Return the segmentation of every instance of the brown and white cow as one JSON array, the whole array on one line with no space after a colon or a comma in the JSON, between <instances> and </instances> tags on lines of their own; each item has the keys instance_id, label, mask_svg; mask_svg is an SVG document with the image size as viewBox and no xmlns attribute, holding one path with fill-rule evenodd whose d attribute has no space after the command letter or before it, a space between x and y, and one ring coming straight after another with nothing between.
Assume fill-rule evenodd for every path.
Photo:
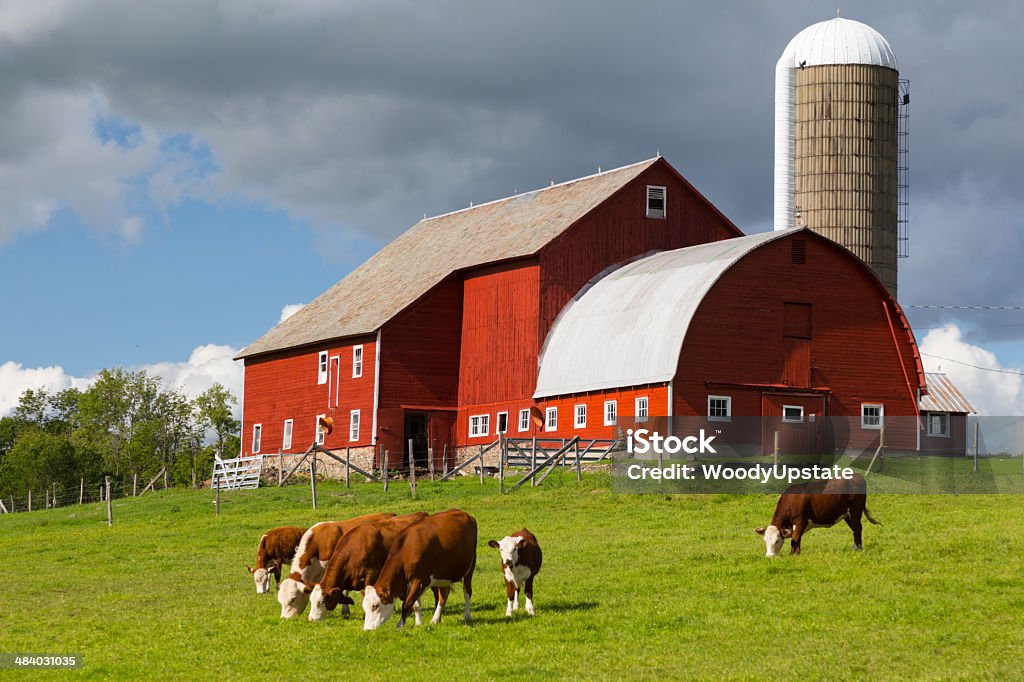
<instances>
[{"instance_id":1,"label":"brown and white cow","mask_svg":"<svg viewBox=\"0 0 1024 682\"><path fill-rule=\"evenodd\" d=\"M306 529L293 526L286 526L272 529L262 536L257 547L256 568L246 565L246 569L253 577L257 593L261 594L269 592L270 576L274 576L277 586L280 587L282 565L291 561Z\"/></svg>"},{"instance_id":2,"label":"brown and white cow","mask_svg":"<svg viewBox=\"0 0 1024 682\"><path fill-rule=\"evenodd\" d=\"M402 612L398 627L402 627L410 612L415 612L419 623L418 600L428 587L433 590L437 604L431 623L438 624L453 583L462 582L465 600L464 621L471 622L470 606L472 590L472 579L476 560L477 526L475 519L464 511L455 509L431 515L408 528L396 538L377 580L366 587L362 604L364 612L364 630L374 630L387 621L394 611L396 601L402 600Z\"/></svg>"},{"instance_id":3,"label":"brown and white cow","mask_svg":"<svg viewBox=\"0 0 1024 682\"><path fill-rule=\"evenodd\" d=\"M507 602L506 617L511 617L514 611L519 609L518 592L523 591L526 599L525 610L531 616L535 615L533 600L533 582L542 565L542 552L535 536L527 528L523 529L499 541L489 540L488 545L499 550L506 588Z\"/></svg>"},{"instance_id":4,"label":"brown and white cow","mask_svg":"<svg viewBox=\"0 0 1024 682\"><path fill-rule=\"evenodd\" d=\"M311 527L304 533L290 565L291 572L287 578L280 583L278 591L278 600L281 606L281 617L287 619L302 612L308 602L308 596L303 590L305 581L319 581L324 574L330 558L337 543L345 533L356 527L385 518L393 517L394 513L380 513L360 516L343 521L321 522Z\"/></svg>"},{"instance_id":5,"label":"brown and white cow","mask_svg":"<svg viewBox=\"0 0 1024 682\"><path fill-rule=\"evenodd\" d=\"M346 594L349 590L360 591L376 580L386 560L389 551L396 537L409 526L422 520L428 516L424 511L385 519L354 528L343 536L337 544L329 562L325 575L318 583L306 582L303 591L309 594L310 606L309 621L320 621L340 603L344 607L355 603Z\"/></svg>"},{"instance_id":6,"label":"brown and white cow","mask_svg":"<svg viewBox=\"0 0 1024 682\"><path fill-rule=\"evenodd\" d=\"M881 525L870 514L866 507L866 481L861 475L855 474L849 479L833 479L796 484L789 487L780 496L770 525L765 528L757 528L754 532L763 535L766 547L766 556L773 557L778 555L786 538L791 538L791 553L800 554L802 535L812 528L832 526L844 519L853 532L855 550L862 550L862 512L872 524Z\"/></svg>"}]
</instances>

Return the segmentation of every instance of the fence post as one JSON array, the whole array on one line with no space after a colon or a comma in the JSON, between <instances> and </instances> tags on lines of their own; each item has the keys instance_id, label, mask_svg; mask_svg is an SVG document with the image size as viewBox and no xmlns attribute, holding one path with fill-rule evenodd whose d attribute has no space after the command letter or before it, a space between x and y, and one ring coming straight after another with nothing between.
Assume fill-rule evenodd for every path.
<instances>
[{"instance_id":1,"label":"fence post","mask_svg":"<svg viewBox=\"0 0 1024 682\"><path fill-rule=\"evenodd\" d=\"M316 453L315 451L310 459L310 474L311 480L312 502L313 509L316 510L317 506L316 479Z\"/></svg>"},{"instance_id":2,"label":"fence post","mask_svg":"<svg viewBox=\"0 0 1024 682\"><path fill-rule=\"evenodd\" d=\"M220 483L215 481L214 483L215 487L216 496L215 500L216 510L216 514L219 518L220 512Z\"/></svg>"},{"instance_id":3,"label":"fence post","mask_svg":"<svg viewBox=\"0 0 1024 682\"><path fill-rule=\"evenodd\" d=\"M283 471L283 448L280 448L278 452L278 487L281 487L282 483Z\"/></svg>"},{"instance_id":4,"label":"fence post","mask_svg":"<svg viewBox=\"0 0 1024 682\"><path fill-rule=\"evenodd\" d=\"M389 479L388 474L389 454L389 450L385 449L384 453L384 457L382 461L382 475L383 479L384 491L386 494L388 491Z\"/></svg>"},{"instance_id":5,"label":"fence post","mask_svg":"<svg viewBox=\"0 0 1024 682\"><path fill-rule=\"evenodd\" d=\"M532 439L531 458L531 471L536 470L536 451L537 439L534 435ZM531 487L536 487L536 478L535 476L531 478Z\"/></svg>"},{"instance_id":6,"label":"fence post","mask_svg":"<svg viewBox=\"0 0 1024 682\"><path fill-rule=\"evenodd\" d=\"M479 472L479 476L480 484L484 486L484 462L483 451L484 449L482 445L480 448L480 456L478 462Z\"/></svg>"},{"instance_id":7,"label":"fence post","mask_svg":"<svg viewBox=\"0 0 1024 682\"><path fill-rule=\"evenodd\" d=\"M167 490L169 486L168 485L168 473L167 468L165 465L163 477L164 489L165 490Z\"/></svg>"},{"instance_id":8,"label":"fence post","mask_svg":"<svg viewBox=\"0 0 1024 682\"><path fill-rule=\"evenodd\" d=\"M499 438L500 442L499 447L498 477L499 485L499 494L504 493L504 475L505 453L506 442L504 434L499 434Z\"/></svg>"},{"instance_id":9,"label":"fence post","mask_svg":"<svg viewBox=\"0 0 1024 682\"><path fill-rule=\"evenodd\" d=\"M345 472L345 480L346 488L350 488L350 447L346 447Z\"/></svg>"},{"instance_id":10,"label":"fence post","mask_svg":"<svg viewBox=\"0 0 1024 682\"><path fill-rule=\"evenodd\" d=\"M137 492L137 473L133 473L132 496L135 497Z\"/></svg>"},{"instance_id":11,"label":"fence post","mask_svg":"<svg viewBox=\"0 0 1024 682\"><path fill-rule=\"evenodd\" d=\"M777 467L779 458L779 434L778 430L776 430L773 437L774 441L773 446L773 467Z\"/></svg>"},{"instance_id":12,"label":"fence post","mask_svg":"<svg viewBox=\"0 0 1024 682\"><path fill-rule=\"evenodd\" d=\"M973 470L975 473L978 472L979 440L979 423L976 421L974 425L974 449Z\"/></svg>"},{"instance_id":13,"label":"fence post","mask_svg":"<svg viewBox=\"0 0 1024 682\"><path fill-rule=\"evenodd\" d=\"M32 493L31 488L28 492L28 511L31 512L32 510Z\"/></svg>"},{"instance_id":14,"label":"fence post","mask_svg":"<svg viewBox=\"0 0 1024 682\"><path fill-rule=\"evenodd\" d=\"M414 444L413 439L408 439L408 453L409 475L409 481L411 494L414 499L416 496L416 482L415 463Z\"/></svg>"},{"instance_id":15,"label":"fence post","mask_svg":"<svg viewBox=\"0 0 1024 682\"><path fill-rule=\"evenodd\" d=\"M448 459L447 461L448 444L445 444L443 447L442 461L443 477L446 477L448 473Z\"/></svg>"},{"instance_id":16,"label":"fence post","mask_svg":"<svg viewBox=\"0 0 1024 682\"><path fill-rule=\"evenodd\" d=\"M80 481L80 492L79 503L81 506L84 502L84 479L83 477Z\"/></svg>"},{"instance_id":17,"label":"fence post","mask_svg":"<svg viewBox=\"0 0 1024 682\"><path fill-rule=\"evenodd\" d=\"M44 509L50 509L50 498L49 493L50 491L48 486L44 490Z\"/></svg>"},{"instance_id":18,"label":"fence post","mask_svg":"<svg viewBox=\"0 0 1024 682\"><path fill-rule=\"evenodd\" d=\"M431 481L433 482L435 479L435 466L433 452L433 448L431 445L428 449L428 469Z\"/></svg>"},{"instance_id":19,"label":"fence post","mask_svg":"<svg viewBox=\"0 0 1024 682\"><path fill-rule=\"evenodd\" d=\"M581 465L579 447L579 441L577 440L574 446L574 452L576 460L576 469L577 481L581 482L582 478Z\"/></svg>"},{"instance_id":20,"label":"fence post","mask_svg":"<svg viewBox=\"0 0 1024 682\"><path fill-rule=\"evenodd\" d=\"M111 494L111 480L110 476L105 476L105 494L107 506L107 513L108 527L113 525L112 505Z\"/></svg>"}]
</instances>

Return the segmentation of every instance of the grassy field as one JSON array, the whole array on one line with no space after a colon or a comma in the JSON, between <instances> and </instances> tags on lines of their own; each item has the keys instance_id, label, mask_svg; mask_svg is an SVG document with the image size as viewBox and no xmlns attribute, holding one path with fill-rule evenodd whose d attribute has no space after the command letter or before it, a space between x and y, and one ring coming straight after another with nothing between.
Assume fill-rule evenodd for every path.
<instances>
[{"instance_id":1,"label":"grassy field","mask_svg":"<svg viewBox=\"0 0 1024 682\"><path fill-rule=\"evenodd\" d=\"M222 516L216 518L209 491L171 491L115 502L115 527L107 528L99 505L0 517L0 550L8 573L0 592L0 652L82 653L85 677L235 678L474 679L561 677L585 679L766 678L1020 678L1024 669L1024 504L1019 496L873 496L868 507L884 525L865 528L865 552L854 553L846 526L809 533L801 556L768 560L753 527L769 523L775 497L614 495L607 474L587 474L582 484L556 473L541 487L498 497L494 480L483 489L471 478L439 486L420 481L418 501L410 500L407 487L396 483L386 497L377 485L321 485L319 512L310 511L308 488L298 486L223 494ZM461 623L462 591L454 591L442 624L363 632L360 608L348 619L335 615L323 622L282 621L273 595L257 595L243 564L252 562L259 534L272 526L351 516L373 510L440 510L457 505L478 517L480 532L472 627ZM546 555L536 587L537 616L505 620L503 587L496 553L485 542L526 525L537 534ZM7 671L0 675L21 679L26 674Z\"/></svg>"}]
</instances>

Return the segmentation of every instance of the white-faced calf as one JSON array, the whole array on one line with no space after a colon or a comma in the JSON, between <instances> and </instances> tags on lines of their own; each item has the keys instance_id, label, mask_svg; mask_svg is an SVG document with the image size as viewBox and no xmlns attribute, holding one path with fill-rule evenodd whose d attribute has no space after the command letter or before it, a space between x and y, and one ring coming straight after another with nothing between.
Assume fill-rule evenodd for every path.
<instances>
[{"instance_id":1,"label":"white-faced calf","mask_svg":"<svg viewBox=\"0 0 1024 682\"><path fill-rule=\"evenodd\" d=\"M330 558L337 543L345 533L356 527L384 518L393 517L394 513L383 513L366 515L343 521L317 523L304 533L290 565L291 573L279 586L278 595L282 618L290 618L302 612L308 603L308 595L304 590L304 583L319 581L324 575Z\"/></svg>"},{"instance_id":2,"label":"white-faced calf","mask_svg":"<svg viewBox=\"0 0 1024 682\"><path fill-rule=\"evenodd\" d=\"M525 611L532 617L535 613L533 598L533 587L534 579L542 565L542 552L536 538L528 529L525 528L499 541L491 540L488 545L499 550L506 588L507 602L506 616L511 617L514 611L519 609L519 591L525 594Z\"/></svg>"},{"instance_id":3,"label":"white-faced calf","mask_svg":"<svg viewBox=\"0 0 1024 682\"><path fill-rule=\"evenodd\" d=\"M282 565L291 561L306 529L292 526L285 526L272 529L262 536L258 544L255 568L246 565L246 568L253 578L257 593L261 594L269 592L271 574L275 577L276 585L280 587Z\"/></svg>"},{"instance_id":4,"label":"white-faced calf","mask_svg":"<svg viewBox=\"0 0 1024 682\"><path fill-rule=\"evenodd\" d=\"M763 535L766 548L766 556L773 557L778 555L786 538L791 539L791 553L800 554L802 535L812 528L832 526L844 519L853 532L855 550L862 550L862 512L872 524L880 525L870 514L866 507L866 481L861 475L855 473L851 479L834 479L797 484L787 488L781 495L769 526L755 529L756 533Z\"/></svg>"},{"instance_id":5,"label":"white-faced calf","mask_svg":"<svg viewBox=\"0 0 1024 682\"><path fill-rule=\"evenodd\" d=\"M395 610L397 601L402 601L402 612L398 626L402 627L409 614L416 612L421 594L429 587L433 590L437 604L431 623L438 624L453 583L462 582L465 600L464 620L471 621L470 609L472 581L476 558L477 526L475 519L462 510L450 510L428 516L423 520L410 526L396 538L377 580L366 587L363 600L364 630L374 630L387 621Z\"/></svg>"}]
</instances>

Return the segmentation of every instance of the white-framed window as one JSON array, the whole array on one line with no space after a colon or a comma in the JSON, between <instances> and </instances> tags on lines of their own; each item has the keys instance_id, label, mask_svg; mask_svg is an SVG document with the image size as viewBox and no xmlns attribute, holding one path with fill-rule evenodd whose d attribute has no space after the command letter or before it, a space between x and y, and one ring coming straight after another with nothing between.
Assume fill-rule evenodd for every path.
<instances>
[{"instance_id":1,"label":"white-framed window","mask_svg":"<svg viewBox=\"0 0 1024 682\"><path fill-rule=\"evenodd\" d=\"M497 428L497 433L502 434L507 433L508 429L508 412L500 412L496 414L497 420L496 424Z\"/></svg>"},{"instance_id":2,"label":"white-framed window","mask_svg":"<svg viewBox=\"0 0 1024 682\"><path fill-rule=\"evenodd\" d=\"M655 186L647 185L646 214L647 218L666 218L666 186Z\"/></svg>"},{"instance_id":3,"label":"white-framed window","mask_svg":"<svg viewBox=\"0 0 1024 682\"><path fill-rule=\"evenodd\" d=\"M293 419L288 419L284 421L282 447L285 450L291 449L292 445L293 425Z\"/></svg>"},{"instance_id":4,"label":"white-framed window","mask_svg":"<svg viewBox=\"0 0 1024 682\"><path fill-rule=\"evenodd\" d=\"M318 384L325 384L328 380L328 351L323 351L319 353L318 360Z\"/></svg>"},{"instance_id":5,"label":"white-framed window","mask_svg":"<svg viewBox=\"0 0 1024 682\"><path fill-rule=\"evenodd\" d=\"M707 413L709 421L730 421L732 416L731 409L731 396L713 395L708 395L708 411Z\"/></svg>"},{"instance_id":6,"label":"white-framed window","mask_svg":"<svg viewBox=\"0 0 1024 682\"><path fill-rule=\"evenodd\" d=\"M615 400L604 401L604 426L617 425L617 401Z\"/></svg>"},{"instance_id":7,"label":"white-framed window","mask_svg":"<svg viewBox=\"0 0 1024 682\"><path fill-rule=\"evenodd\" d=\"M518 426L518 432L525 432L529 431L530 425L530 409L524 409L519 411Z\"/></svg>"},{"instance_id":8,"label":"white-framed window","mask_svg":"<svg viewBox=\"0 0 1024 682\"><path fill-rule=\"evenodd\" d=\"M646 422L649 416L648 409L648 397L644 396L645 397L639 397L635 399L635 422Z\"/></svg>"},{"instance_id":9,"label":"white-framed window","mask_svg":"<svg viewBox=\"0 0 1024 682\"><path fill-rule=\"evenodd\" d=\"M789 423L803 423L804 419L804 410L803 406L783 405L783 410L782 421Z\"/></svg>"},{"instance_id":10,"label":"white-framed window","mask_svg":"<svg viewBox=\"0 0 1024 682\"><path fill-rule=\"evenodd\" d=\"M879 430L883 427L884 419L884 405L872 403L863 403L861 406L861 423L862 429L870 429Z\"/></svg>"},{"instance_id":11,"label":"white-framed window","mask_svg":"<svg viewBox=\"0 0 1024 682\"><path fill-rule=\"evenodd\" d=\"M587 404L576 404L574 410L574 426L576 429L585 428L587 423Z\"/></svg>"},{"instance_id":12,"label":"white-framed window","mask_svg":"<svg viewBox=\"0 0 1024 682\"><path fill-rule=\"evenodd\" d=\"M363 345L357 345L353 347L352 378L358 378L362 376L363 370Z\"/></svg>"},{"instance_id":13,"label":"white-framed window","mask_svg":"<svg viewBox=\"0 0 1024 682\"><path fill-rule=\"evenodd\" d=\"M318 445L322 445L325 441L325 431L322 425L320 420L327 415L321 414L317 415L316 422L316 435L315 440Z\"/></svg>"},{"instance_id":14,"label":"white-framed window","mask_svg":"<svg viewBox=\"0 0 1024 682\"><path fill-rule=\"evenodd\" d=\"M352 410L350 413L350 431L349 438L350 442L358 442L360 437L360 432L361 410Z\"/></svg>"},{"instance_id":15,"label":"white-framed window","mask_svg":"<svg viewBox=\"0 0 1024 682\"><path fill-rule=\"evenodd\" d=\"M934 437L950 437L949 426L949 414L944 412L930 412L927 416L927 435Z\"/></svg>"},{"instance_id":16,"label":"white-framed window","mask_svg":"<svg viewBox=\"0 0 1024 682\"><path fill-rule=\"evenodd\" d=\"M557 407L547 407L545 413L545 431L549 432L556 431L558 423L557 411Z\"/></svg>"},{"instance_id":17,"label":"white-framed window","mask_svg":"<svg viewBox=\"0 0 1024 682\"><path fill-rule=\"evenodd\" d=\"M255 454L260 452L261 445L262 425L260 424L254 424L252 438L252 453Z\"/></svg>"},{"instance_id":18,"label":"white-framed window","mask_svg":"<svg viewBox=\"0 0 1024 682\"><path fill-rule=\"evenodd\" d=\"M489 435L489 427L490 415L485 414L483 415L470 415L469 437L481 437Z\"/></svg>"}]
</instances>

